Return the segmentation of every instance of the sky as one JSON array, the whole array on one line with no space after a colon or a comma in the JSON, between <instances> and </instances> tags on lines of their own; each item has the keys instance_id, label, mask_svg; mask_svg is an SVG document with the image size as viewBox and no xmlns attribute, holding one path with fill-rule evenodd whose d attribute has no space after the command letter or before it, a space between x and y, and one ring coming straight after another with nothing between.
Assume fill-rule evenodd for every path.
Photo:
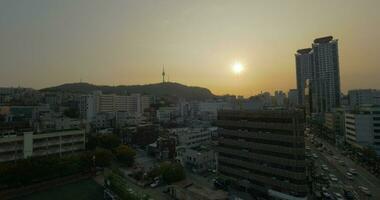
<instances>
[{"instance_id":1,"label":"sky","mask_svg":"<svg viewBox=\"0 0 380 200\"><path fill-rule=\"evenodd\" d=\"M263 91L288 90L296 87L294 55L297 49L310 47L314 38L330 35L339 40L340 71L342 91L363 88L380 88L380 21L380 0L270 0L262 1L248 0L244 1L232 0L106 0L0 0L0 86L13 86L32 87L37 89L67 83L80 81L104 85L123 85L156 83L162 80L161 73L163 64L169 81L189 85L209 88L214 94L230 94L250 96ZM241 74L234 74L231 66L238 61L245 67Z\"/></svg>"}]
</instances>

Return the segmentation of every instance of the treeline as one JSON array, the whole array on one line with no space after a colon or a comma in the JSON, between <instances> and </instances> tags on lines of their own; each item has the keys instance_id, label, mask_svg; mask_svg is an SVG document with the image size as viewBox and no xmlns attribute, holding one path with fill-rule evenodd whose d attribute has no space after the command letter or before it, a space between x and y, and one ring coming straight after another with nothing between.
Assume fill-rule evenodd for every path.
<instances>
[{"instance_id":1,"label":"treeline","mask_svg":"<svg viewBox=\"0 0 380 200\"><path fill-rule=\"evenodd\" d=\"M45 157L34 157L26 159L18 160L15 162L8 163L4 163L0 164L0 189L4 189L18 187L26 186L31 184L54 179L80 173L86 173L91 170L92 164L91 154L87 152L83 152L85 153L60 157L58 155L54 155Z\"/></svg>"},{"instance_id":2,"label":"treeline","mask_svg":"<svg viewBox=\"0 0 380 200\"><path fill-rule=\"evenodd\" d=\"M23 159L12 162L4 163L0 163L0 190L5 189L26 186L31 184L45 181L67 176L82 173L88 173L96 167L107 167L111 165L114 160L122 165L129 166L133 165L136 153L133 149L125 145L121 145L119 138L114 135L106 135L104 136L100 136L90 137L89 140L90 147L86 151L68 155L61 156L57 155L51 155L40 157L32 157L27 159Z\"/></svg>"}]
</instances>

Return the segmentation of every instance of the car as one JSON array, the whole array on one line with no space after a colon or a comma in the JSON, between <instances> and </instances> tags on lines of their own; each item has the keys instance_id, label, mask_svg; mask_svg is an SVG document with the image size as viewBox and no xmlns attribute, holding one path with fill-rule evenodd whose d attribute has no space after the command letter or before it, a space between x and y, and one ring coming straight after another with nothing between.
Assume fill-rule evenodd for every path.
<instances>
[{"instance_id":1,"label":"car","mask_svg":"<svg viewBox=\"0 0 380 200\"><path fill-rule=\"evenodd\" d=\"M329 168L326 166L322 166L322 168L321 166L322 170L327 171L329 171Z\"/></svg>"},{"instance_id":2,"label":"car","mask_svg":"<svg viewBox=\"0 0 380 200\"><path fill-rule=\"evenodd\" d=\"M349 172L354 175L357 175L357 173L356 169L352 168L348 170L350 171Z\"/></svg>"},{"instance_id":3,"label":"car","mask_svg":"<svg viewBox=\"0 0 380 200\"><path fill-rule=\"evenodd\" d=\"M336 160L339 160L339 157L335 156L332 157Z\"/></svg>"},{"instance_id":4,"label":"car","mask_svg":"<svg viewBox=\"0 0 380 200\"><path fill-rule=\"evenodd\" d=\"M337 192L335 192L334 195L336 200L344 200L343 196L339 193Z\"/></svg>"},{"instance_id":5,"label":"car","mask_svg":"<svg viewBox=\"0 0 380 200\"><path fill-rule=\"evenodd\" d=\"M342 160L340 160L339 163L341 166L346 166L345 162Z\"/></svg>"},{"instance_id":6,"label":"car","mask_svg":"<svg viewBox=\"0 0 380 200\"><path fill-rule=\"evenodd\" d=\"M156 181L151 184L150 185L151 188L154 188L158 186L159 185L159 181Z\"/></svg>"},{"instance_id":7,"label":"car","mask_svg":"<svg viewBox=\"0 0 380 200\"><path fill-rule=\"evenodd\" d=\"M327 200L332 199L333 199L332 195L328 192L323 192L324 199L329 199Z\"/></svg>"},{"instance_id":8,"label":"car","mask_svg":"<svg viewBox=\"0 0 380 200\"><path fill-rule=\"evenodd\" d=\"M346 176L349 180L353 180L353 177L351 173L347 172L346 175Z\"/></svg>"},{"instance_id":9,"label":"car","mask_svg":"<svg viewBox=\"0 0 380 200\"><path fill-rule=\"evenodd\" d=\"M314 159L315 157L315 159L319 158L317 154L313 153L312 155Z\"/></svg>"},{"instance_id":10,"label":"car","mask_svg":"<svg viewBox=\"0 0 380 200\"><path fill-rule=\"evenodd\" d=\"M368 196L371 196L371 193L367 187L362 186L358 186L358 187L360 190L362 192Z\"/></svg>"}]
</instances>

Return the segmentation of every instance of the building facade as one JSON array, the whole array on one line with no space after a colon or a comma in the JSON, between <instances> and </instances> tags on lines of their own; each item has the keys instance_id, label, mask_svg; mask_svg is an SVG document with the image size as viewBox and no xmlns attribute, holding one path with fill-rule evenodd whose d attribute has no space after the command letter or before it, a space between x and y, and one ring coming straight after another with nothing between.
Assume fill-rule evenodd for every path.
<instances>
[{"instance_id":1,"label":"building facade","mask_svg":"<svg viewBox=\"0 0 380 200\"><path fill-rule=\"evenodd\" d=\"M356 90L350 90L348 91L348 95L349 103L350 107L355 107L363 105L380 105L380 90L372 89L358 89Z\"/></svg>"},{"instance_id":2,"label":"building facade","mask_svg":"<svg viewBox=\"0 0 380 200\"><path fill-rule=\"evenodd\" d=\"M35 156L42 156L56 154L60 155L77 152L85 149L85 130L65 130L63 131L50 132L44 133L40 133L36 134L32 132L25 132L21 134L3 135L0 138L0 162L4 162L17 160Z\"/></svg>"},{"instance_id":3,"label":"building facade","mask_svg":"<svg viewBox=\"0 0 380 200\"><path fill-rule=\"evenodd\" d=\"M380 106L363 106L353 111L347 111L345 114L345 124L346 138L346 142L351 145L359 148L370 147L374 149L377 153L379 157L380 153Z\"/></svg>"},{"instance_id":4,"label":"building facade","mask_svg":"<svg viewBox=\"0 0 380 200\"><path fill-rule=\"evenodd\" d=\"M219 140L216 148L217 156L217 167L219 173L237 182L249 182L244 186L246 190L254 196L262 196L266 198L270 198L279 199L290 196L294 199L306 199L308 192L308 187L306 177L305 145L304 140L304 116L303 112L292 110L273 110L251 111L232 110L230 111L220 111L218 114Z\"/></svg>"},{"instance_id":5,"label":"building facade","mask_svg":"<svg viewBox=\"0 0 380 200\"><path fill-rule=\"evenodd\" d=\"M296 72L297 84L298 98L298 102L300 105L304 105L304 98L305 94L304 93L306 84L306 80L311 79L312 77L312 57L311 48L307 48L305 49L299 49L295 55L296 65Z\"/></svg>"},{"instance_id":6,"label":"building facade","mask_svg":"<svg viewBox=\"0 0 380 200\"><path fill-rule=\"evenodd\" d=\"M312 45L312 49L313 61L312 66L313 96L313 108L315 113L320 113L331 112L335 108L339 107L341 103L340 102L341 91L340 86L340 71L339 66L338 43L338 39L333 39L332 35L327 37L319 38L315 39Z\"/></svg>"}]
</instances>

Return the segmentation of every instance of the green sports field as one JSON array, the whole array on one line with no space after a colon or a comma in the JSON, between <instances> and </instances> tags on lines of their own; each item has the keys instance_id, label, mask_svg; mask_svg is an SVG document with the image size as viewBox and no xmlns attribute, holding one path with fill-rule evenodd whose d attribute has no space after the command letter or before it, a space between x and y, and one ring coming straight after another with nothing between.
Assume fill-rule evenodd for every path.
<instances>
[{"instance_id":1,"label":"green sports field","mask_svg":"<svg viewBox=\"0 0 380 200\"><path fill-rule=\"evenodd\" d=\"M92 179L88 179L82 181L49 189L49 190L39 192L17 199L18 200L103 200L103 187L99 185Z\"/></svg>"}]
</instances>

